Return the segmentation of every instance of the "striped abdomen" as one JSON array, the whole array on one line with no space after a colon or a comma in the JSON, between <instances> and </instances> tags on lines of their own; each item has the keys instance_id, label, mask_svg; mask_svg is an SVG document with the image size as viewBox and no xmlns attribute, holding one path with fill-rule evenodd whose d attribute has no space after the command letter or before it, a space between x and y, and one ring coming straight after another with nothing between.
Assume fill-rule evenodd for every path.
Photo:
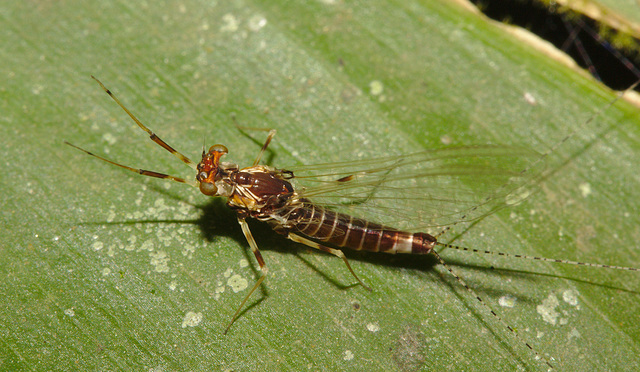
<instances>
[{"instance_id":1,"label":"striped abdomen","mask_svg":"<svg viewBox=\"0 0 640 372\"><path fill-rule=\"evenodd\" d=\"M431 252L436 243L436 238L426 233L412 233L401 231L379 224L370 222L341 213L335 212L309 202L305 202L298 205L292 206L282 213L287 219L287 224L292 231L320 241L327 242L339 247L344 247L356 250L364 250L376 252L418 254L427 254Z\"/></svg>"}]
</instances>

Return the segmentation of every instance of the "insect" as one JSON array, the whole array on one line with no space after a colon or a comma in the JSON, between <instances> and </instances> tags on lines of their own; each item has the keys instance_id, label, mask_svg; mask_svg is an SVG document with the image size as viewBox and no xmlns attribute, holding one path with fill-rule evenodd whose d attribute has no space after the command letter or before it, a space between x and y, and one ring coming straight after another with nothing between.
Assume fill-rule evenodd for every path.
<instances>
[{"instance_id":1,"label":"insect","mask_svg":"<svg viewBox=\"0 0 640 372\"><path fill-rule=\"evenodd\" d=\"M251 218L268 223L275 232L290 240L341 258L351 274L364 288L370 289L357 275L340 248L397 254L432 255L517 339L551 367L550 363L543 358L508 325L448 266L435 249L440 247L544 261L632 271L640 271L635 268L481 251L441 242L437 239L458 221L468 222L520 201L529 194L528 186L534 182L539 174L533 171L545 156L523 148L499 146L482 146L440 149L399 156L390 156L352 162L330 163L281 169L259 164L276 131L271 129L252 166L243 168L222 159L229 151L224 145L217 144L202 152L201 160L196 163L169 145L138 120L99 80L92 76L105 91L153 141L196 171L196 178L192 180L153 171L130 167L110 160L67 142L65 143L89 155L116 166L146 176L170 180L197 187L205 195L226 198L228 207L235 211L239 225L261 269L261 275L241 303L224 332L227 333L251 296L267 277L268 269L246 220ZM365 204L390 197L397 203L417 206L426 213L412 211L414 221L421 219L423 226L443 226L439 233L415 232L381 224L331 208L338 207L348 211L350 207ZM493 162L499 158L509 158L508 165L496 167ZM296 187L297 180L305 180L316 185L306 187ZM399 220L405 220L399 209L393 211ZM482 187L474 184L475 178L483 179ZM379 212L388 215L388 208ZM428 221L432 217L436 217L437 222Z\"/></svg>"}]
</instances>

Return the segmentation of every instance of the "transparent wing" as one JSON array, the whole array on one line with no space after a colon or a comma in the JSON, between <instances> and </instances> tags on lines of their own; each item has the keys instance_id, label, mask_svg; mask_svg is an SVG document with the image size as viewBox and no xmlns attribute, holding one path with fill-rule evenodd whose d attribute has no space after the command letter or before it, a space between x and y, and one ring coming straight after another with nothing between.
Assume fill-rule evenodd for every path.
<instances>
[{"instance_id":1,"label":"transparent wing","mask_svg":"<svg viewBox=\"0 0 640 372\"><path fill-rule=\"evenodd\" d=\"M293 172L296 189L302 197L339 211L385 224L398 229L416 230L478 219L503 207L519 202L531 194L534 180L541 171L533 169L538 166L541 155L534 151L518 147L496 146L475 146L439 149L404 155L352 161L290 167L285 169Z\"/></svg>"}]
</instances>

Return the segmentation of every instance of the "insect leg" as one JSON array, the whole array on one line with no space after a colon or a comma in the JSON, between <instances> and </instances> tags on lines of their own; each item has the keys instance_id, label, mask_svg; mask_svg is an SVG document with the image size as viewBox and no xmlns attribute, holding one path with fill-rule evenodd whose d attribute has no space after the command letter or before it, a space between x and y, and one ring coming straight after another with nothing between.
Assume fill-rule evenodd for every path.
<instances>
[{"instance_id":1,"label":"insect leg","mask_svg":"<svg viewBox=\"0 0 640 372\"><path fill-rule=\"evenodd\" d=\"M226 334L232 325L235 321L240 312L250 297L255 291L262 283L265 279L267 274L268 269L254 239L247 223L244 218L238 218L238 221L255 257L260 267L261 271L261 275L255 284L244 299L233 316L230 322L223 333Z\"/></svg>"},{"instance_id":2,"label":"insect leg","mask_svg":"<svg viewBox=\"0 0 640 372\"><path fill-rule=\"evenodd\" d=\"M277 130L273 129L272 128L269 132L268 136L260 151L253 164L253 166L257 166L261 159L261 158L266 150L271 141L275 135Z\"/></svg>"},{"instance_id":3,"label":"insect leg","mask_svg":"<svg viewBox=\"0 0 640 372\"><path fill-rule=\"evenodd\" d=\"M334 255L342 259L353 276L365 289L371 291L371 288L363 283L353 270L344 254L341 250L328 247L317 243L313 241L296 234L288 233L287 238L293 241Z\"/></svg>"},{"instance_id":4,"label":"insect leg","mask_svg":"<svg viewBox=\"0 0 640 372\"><path fill-rule=\"evenodd\" d=\"M254 131L269 131L267 138L260 151L253 164L253 166L259 165L258 164L267 148L276 133L276 129L249 127L241 126L236 122L234 114L233 118L236 128L241 131L251 130Z\"/></svg>"}]
</instances>

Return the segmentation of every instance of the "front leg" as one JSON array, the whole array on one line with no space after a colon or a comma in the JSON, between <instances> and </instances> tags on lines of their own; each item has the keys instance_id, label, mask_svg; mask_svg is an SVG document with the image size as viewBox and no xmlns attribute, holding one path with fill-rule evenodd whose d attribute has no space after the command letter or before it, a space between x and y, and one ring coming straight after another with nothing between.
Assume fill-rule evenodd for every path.
<instances>
[{"instance_id":1,"label":"front leg","mask_svg":"<svg viewBox=\"0 0 640 372\"><path fill-rule=\"evenodd\" d=\"M267 138L253 164L254 167L259 163L263 155L276 133L276 129L263 128L249 127L241 126L237 123L235 119L235 115L234 114L233 119L237 129L243 132L247 130L262 131L269 132Z\"/></svg>"}]
</instances>

